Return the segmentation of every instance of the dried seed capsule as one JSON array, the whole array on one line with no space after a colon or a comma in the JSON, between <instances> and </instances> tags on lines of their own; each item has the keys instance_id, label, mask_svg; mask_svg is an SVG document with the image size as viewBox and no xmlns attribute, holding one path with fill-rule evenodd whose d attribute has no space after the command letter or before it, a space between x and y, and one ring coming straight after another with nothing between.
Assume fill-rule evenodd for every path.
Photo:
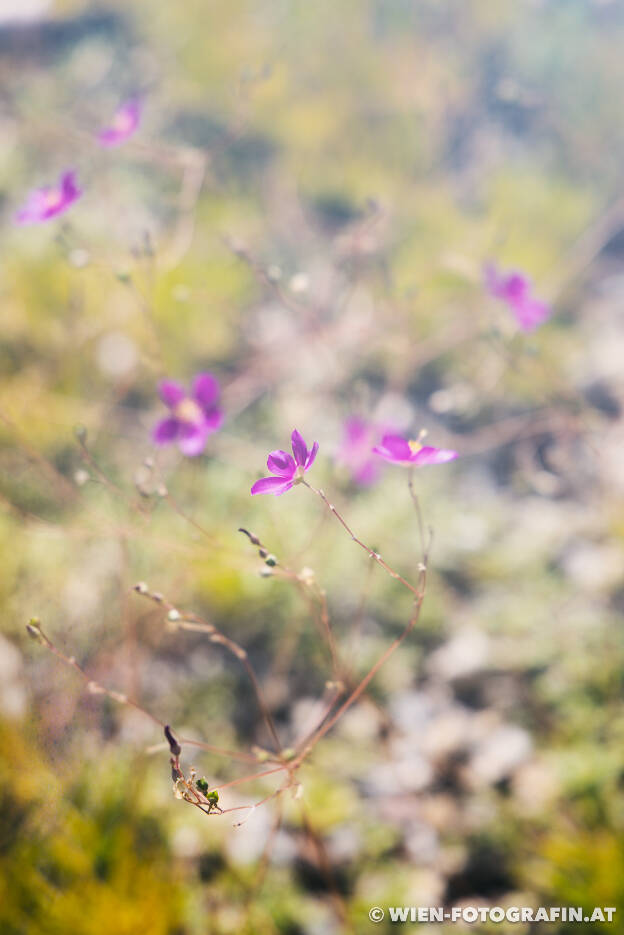
<instances>
[{"instance_id":1,"label":"dried seed capsule","mask_svg":"<svg viewBox=\"0 0 624 935\"><path fill-rule=\"evenodd\" d=\"M170 729L169 725L165 725L164 729L164 733L167 740L169 744L170 750L173 756L177 757L181 755L182 750L180 745L174 736Z\"/></svg>"}]
</instances>

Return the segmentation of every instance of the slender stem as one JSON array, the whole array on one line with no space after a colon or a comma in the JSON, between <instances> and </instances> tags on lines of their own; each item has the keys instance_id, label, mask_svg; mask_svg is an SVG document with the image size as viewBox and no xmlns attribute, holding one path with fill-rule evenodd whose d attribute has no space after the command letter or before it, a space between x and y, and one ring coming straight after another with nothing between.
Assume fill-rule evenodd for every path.
<instances>
[{"instance_id":1,"label":"slender stem","mask_svg":"<svg viewBox=\"0 0 624 935\"><path fill-rule=\"evenodd\" d=\"M338 679L343 666L340 660L331 625L327 602L326 594L313 578L309 581L276 559L272 554L273 566L281 575L294 583L307 603L314 620L318 625L321 634L327 642L331 657L332 670L334 679ZM239 532L244 533L253 545L257 547L259 556L266 560L271 553L267 546L254 534L243 528L239 528ZM318 601L318 609L314 603L314 596Z\"/></svg>"},{"instance_id":2,"label":"slender stem","mask_svg":"<svg viewBox=\"0 0 624 935\"><path fill-rule=\"evenodd\" d=\"M334 714L320 726L316 732L306 744L293 762L298 766L305 758L322 737L326 734L360 696L379 670L405 639L414 627L418 619L424 596L424 572L421 577L423 588L423 596L418 599L415 609L407 625L403 631L386 650Z\"/></svg>"},{"instance_id":3,"label":"slender stem","mask_svg":"<svg viewBox=\"0 0 624 935\"><path fill-rule=\"evenodd\" d=\"M242 810L248 810L249 812L248 816L235 824L235 827L238 827L246 822L251 815L255 810L257 808L271 800L278 797L294 785L294 781L292 779L287 783L280 787L257 802L251 805L245 805L222 809L221 814L225 814Z\"/></svg>"},{"instance_id":4,"label":"slender stem","mask_svg":"<svg viewBox=\"0 0 624 935\"><path fill-rule=\"evenodd\" d=\"M248 754L238 751L234 751L214 746L204 742L195 740L181 735L177 735L180 744L188 745L197 747L207 752L249 763L257 763L258 759L252 754Z\"/></svg>"},{"instance_id":5,"label":"slender stem","mask_svg":"<svg viewBox=\"0 0 624 935\"><path fill-rule=\"evenodd\" d=\"M15 423L4 411L0 409L0 421L10 429L14 434L17 445L21 448L29 459L40 467L55 487L60 498L65 502L71 502L76 497L76 490L63 474L57 469L53 463L33 447L23 435L22 431L17 427Z\"/></svg>"},{"instance_id":6,"label":"slender stem","mask_svg":"<svg viewBox=\"0 0 624 935\"><path fill-rule=\"evenodd\" d=\"M369 556L373 559L393 578L402 584L414 595L417 600L421 598L421 593L418 588L413 585L386 563L379 554L373 550L358 538L341 515L336 508L329 500L322 489L314 487L302 478L301 483L307 487L320 497L331 512L337 519L354 542L366 551Z\"/></svg>"},{"instance_id":7,"label":"slender stem","mask_svg":"<svg viewBox=\"0 0 624 935\"><path fill-rule=\"evenodd\" d=\"M250 923L250 917L253 906L261 890L269 868L271 853L276 837L281 827L283 818L283 801L279 801L277 805L276 814L271 828L258 863L258 870L253 884L249 887L244 895L244 903L247 910L247 922Z\"/></svg>"},{"instance_id":8,"label":"slender stem","mask_svg":"<svg viewBox=\"0 0 624 935\"><path fill-rule=\"evenodd\" d=\"M103 694L120 704L130 706L139 711L161 728L165 728L165 723L144 708L138 703L124 694L111 689L107 689L89 675L76 660L74 656L68 656L59 649L46 635L39 624L35 628L38 632L37 637L47 649L66 664L74 669L87 682L88 690L93 694Z\"/></svg>"},{"instance_id":9,"label":"slender stem","mask_svg":"<svg viewBox=\"0 0 624 935\"><path fill-rule=\"evenodd\" d=\"M309 730L302 740L297 745L300 749L305 749L310 741L315 735L319 729L327 719L341 695L344 694L345 689L343 685L339 684L334 687L330 700L326 702L324 710L321 716L316 722L316 726L311 730ZM319 703L323 704L323 698Z\"/></svg>"},{"instance_id":10,"label":"slender stem","mask_svg":"<svg viewBox=\"0 0 624 935\"><path fill-rule=\"evenodd\" d=\"M253 689L260 710L278 753L282 750L272 716L262 693L258 679L249 661L247 651L234 641L224 635L212 624L204 620L194 613L186 614L180 611L159 593L151 592L143 585L138 585L133 588L140 595L166 608L171 613L179 614L178 619L170 620L177 628L192 631L205 633L212 642L223 646L240 662L245 669Z\"/></svg>"},{"instance_id":11,"label":"slender stem","mask_svg":"<svg viewBox=\"0 0 624 935\"><path fill-rule=\"evenodd\" d=\"M343 898L338 889L334 875L332 871L331 862L324 842L320 834L312 825L307 809L302 802L301 809L302 822L307 835L312 844L317 856L319 868L327 883L336 912L341 922L350 932L354 933L353 927L349 919Z\"/></svg>"},{"instance_id":12,"label":"slender stem","mask_svg":"<svg viewBox=\"0 0 624 935\"><path fill-rule=\"evenodd\" d=\"M433 540L433 529L430 525L427 530L429 538L425 539L424 524L419 500L415 491L413 479L414 475L414 468L410 467L408 475L408 487L416 512L418 527L422 553L422 565L426 567L428 563L429 554Z\"/></svg>"},{"instance_id":13,"label":"slender stem","mask_svg":"<svg viewBox=\"0 0 624 935\"><path fill-rule=\"evenodd\" d=\"M289 764L283 764L273 768L238 778L214 787L214 791L221 791L224 789L267 776L289 769Z\"/></svg>"},{"instance_id":14,"label":"slender stem","mask_svg":"<svg viewBox=\"0 0 624 935\"><path fill-rule=\"evenodd\" d=\"M166 724L138 703L124 694L112 689L108 689L92 678L88 674L76 660L74 656L68 656L54 644L44 632L39 624L36 625L37 637L48 650L67 665L73 668L87 683L89 691L93 694L101 694L122 705L130 706L137 710L163 730ZM179 742L200 748L214 754L251 763L257 763L257 758L250 754L228 750L183 736L178 736Z\"/></svg>"},{"instance_id":15,"label":"slender stem","mask_svg":"<svg viewBox=\"0 0 624 935\"><path fill-rule=\"evenodd\" d=\"M176 514L198 531L214 545L219 545L218 540L214 535L210 533L200 524L190 516L182 509L168 489L164 488L164 495L163 499L167 501Z\"/></svg>"}]
</instances>

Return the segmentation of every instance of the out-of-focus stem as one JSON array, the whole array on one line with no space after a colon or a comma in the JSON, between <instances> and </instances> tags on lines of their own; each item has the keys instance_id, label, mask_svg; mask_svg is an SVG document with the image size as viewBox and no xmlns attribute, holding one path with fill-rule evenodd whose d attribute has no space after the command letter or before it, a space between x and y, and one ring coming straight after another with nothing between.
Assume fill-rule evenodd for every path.
<instances>
[{"instance_id":1,"label":"out-of-focus stem","mask_svg":"<svg viewBox=\"0 0 624 935\"><path fill-rule=\"evenodd\" d=\"M242 665L245 669L256 697L257 703L278 752L282 749L272 716L263 696L258 679L249 661L247 651L234 641L223 634L212 624L192 613L188 614L180 612L173 604L165 599L162 595L151 592L141 585L137 585L134 589L137 593L153 602L165 607L171 613L179 615L175 620L170 619L177 628L206 634L211 642L224 646Z\"/></svg>"},{"instance_id":2,"label":"out-of-focus stem","mask_svg":"<svg viewBox=\"0 0 624 935\"><path fill-rule=\"evenodd\" d=\"M68 656L59 649L46 635L39 624L34 628L37 632L37 639L52 653L69 666L76 670L87 683L89 691L93 694L103 694L120 704L130 706L139 711L159 727L164 728L165 723L144 708L137 702L122 693L106 688L96 681L92 679L76 660L74 656Z\"/></svg>"},{"instance_id":3,"label":"out-of-focus stem","mask_svg":"<svg viewBox=\"0 0 624 935\"><path fill-rule=\"evenodd\" d=\"M86 681L90 692L94 694L101 694L120 704L133 707L159 727L164 729L166 723L158 718L137 702L122 693L106 688L90 677L73 656L68 656L53 643L37 623L36 628L37 638L51 653L78 672L82 679ZM257 757L237 751L232 751L184 736L178 735L179 743L197 747L213 754L252 763L258 763Z\"/></svg>"},{"instance_id":4,"label":"out-of-focus stem","mask_svg":"<svg viewBox=\"0 0 624 935\"><path fill-rule=\"evenodd\" d=\"M355 701L360 697L379 670L385 663L409 634L417 622L425 593L418 599L414 612L403 632L397 637L376 662L348 697L333 715L323 723L305 744L293 762L293 765L298 766L305 759L312 749L335 724Z\"/></svg>"}]
</instances>

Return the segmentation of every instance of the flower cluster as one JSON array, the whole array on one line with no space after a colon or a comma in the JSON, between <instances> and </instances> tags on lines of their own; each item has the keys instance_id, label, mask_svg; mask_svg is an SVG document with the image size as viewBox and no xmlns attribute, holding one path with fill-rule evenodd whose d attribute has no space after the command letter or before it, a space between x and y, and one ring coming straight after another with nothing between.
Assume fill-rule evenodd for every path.
<instances>
[{"instance_id":1,"label":"flower cluster","mask_svg":"<svg viewBox=\"0 0 624 935\"><path fill-rule=\"evenodd\" d=\"M318 449L317 441L309 450L300 433L295 429L292 434L292 456L283 450L277 450L270 453L267 460L267 466L274 476L260 479L251 488L251 495L268 493L276 495L280 495L291 489L294 485L303 481L304 475L314 463ZM412 466L421 466L446 463L455 459L459 456L456 451L421 445L418 441L409 441L400 436L387 434L383 438L380 445L372 447L370 451L391 463Z\"/></svg>"},{"instance_id":2,"label":"flower cluster","mask_svg":"<svg viewBox=\"0 0 624 935\"><path fill-rule=\"evenodd\" d=\"M218 405L219 383L211 373L200 373L194 378L190 393L174 380L166 379L159 384L159 397L171 412L157 423L152 434L153 443L161 447L176 443L184 456L195 457L204 451L210 435L219 429L223 421L223 412ZM380 465L378 457L395 464L425 465L443 463L457 457L457 453L421 445L396 435L385 434L379 445L372 444L382 429L354 416L345 423L344 437L337 459L348 468L355 482L364 485L374 482L379 475ZM250 490L253 495L268 493L280 496L301 481L314 462L318 449L316 441L309 450L298 430L292 432L292 455L282 450L275 450L269 454L266 464L272 476L259 479ZM65 212L82 196L74 170L67 170L61 176L57 184L33 190L15 219L19 225L45 222ZM97 140L104 147L117 146L129 139L138 128L141 117L141 105L137 99L130 99L119 107L110 124L97 133ZM542 306L529 298L526 282L518 273L506 278L498 276L493 268L489 268L488 281L492 293L525 310L523 322L529 320L531 310L535 320Z\"/></svg>"}]
</instances>

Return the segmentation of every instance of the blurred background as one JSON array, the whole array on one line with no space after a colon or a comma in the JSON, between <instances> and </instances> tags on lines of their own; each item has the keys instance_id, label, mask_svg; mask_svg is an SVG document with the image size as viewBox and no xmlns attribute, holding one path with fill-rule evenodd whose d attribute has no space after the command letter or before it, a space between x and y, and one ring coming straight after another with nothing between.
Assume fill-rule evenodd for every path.
<instances>
[{"instance_id":1,"label":"blurred background","mask_svg":"<svg viewBox=\"0 0 624 935\"><path fill-rule=\"evenodd\" d=\"M338 3L187 0L183 3L4 0L0 4L0 177L2 228L0 367L0 929L3 934L312 935L394 929L368 921L370 905L612 906L624 914L623 503L624 127L622 116L624 5L616 0L342 0ZM321 447L309 480L323 487L358 535L410 580L416 580L421 545L403 469L386 465L375 484L361 487L340 455L346 420L355 416L460 451L456 463L419 471L415 486L434 537L426 600L416 629L300 769L301 797L288 792L254 810L207 817L174 796L163 731L140 711L88 690L78 673L28 638L23 625L36 614L49 638L105 688L124 693L184 736L248 755L250 763L184 745L182 761L216 786L258 771L270 740L243 668L202 634L174 629L164 609L131 590L139 580L247 648L284 746L294 746L318 722L333 674L322 634L324 598L339 652L356 682L402 631L411 613L410 594L369 560L310 491L300 485L281 498L249 496L272 448L287 448L293 427ZM226 422L197 459L151 445L152 426L165 414L156 386L165 375L187 385L200 370L219 378ZM528 273L553 317L532 334L519 333L510 311L483 289L482 268L488 259ZM85 194L63 216L38 226L17 227L12 220L31 189L54 182L73 167ZM144 105L139 130L122 147L102 149L94 138L122 102L136 96ZM223 788L223 808L250 804L276 791L280 776ZM515 932L595 932L606 924L513 925ZM265 563L239 526L254 532L295 577ZM422 932L462 932L460 924L420 926Z\"/></svg>"}]
</instances>

